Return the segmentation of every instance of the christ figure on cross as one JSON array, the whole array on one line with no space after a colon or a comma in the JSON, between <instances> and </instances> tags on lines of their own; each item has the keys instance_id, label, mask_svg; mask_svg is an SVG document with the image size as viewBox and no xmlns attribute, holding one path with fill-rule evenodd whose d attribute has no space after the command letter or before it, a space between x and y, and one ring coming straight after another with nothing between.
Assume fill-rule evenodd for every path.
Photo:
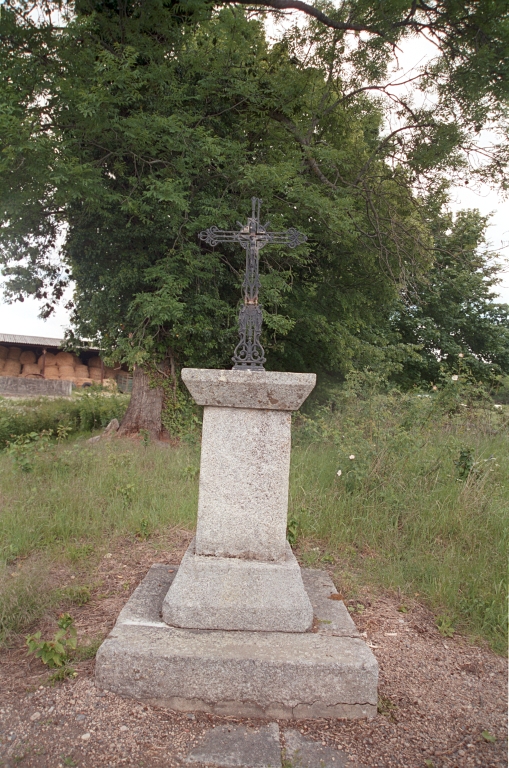
<instances>
[{"instance_id":1,"label":"christ figure on cross","mask_svg":"<svg viewBox=\"0 0 509 768\"><path fill-rule=\"evenodd\" d=\"M245 226L237 221L240 231L221 230L214 226L200 233L199 238L212 246L225 242L238 242L246 251L246 271L243 283L244 302L239 315L239 334L240 340L235 350L232 359L234 369L264 370L265 355L260 339L263 317L262 308L258 303L258 295L260 286L259 271L259 252L265 245L273 243L284 244L293 248L306 241L307 237L294 228L279 232L267 232L268 222L262 225L260 221L261 198L252 197L252 213Z\"/></svg>"}]
</instances>

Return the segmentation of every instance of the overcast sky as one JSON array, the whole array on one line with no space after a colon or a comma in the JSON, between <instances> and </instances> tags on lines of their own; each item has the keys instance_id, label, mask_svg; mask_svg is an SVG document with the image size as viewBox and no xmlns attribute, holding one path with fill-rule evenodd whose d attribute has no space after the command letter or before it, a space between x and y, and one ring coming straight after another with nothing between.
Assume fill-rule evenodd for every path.
<instances>
[{"instance_id":1,"label":"overcast sky","mask_svg":"<svg viewBox=\"0 0 509 768\"><path fill-rule=\"evenodd\" d=\"M467 208L478 208L483 215L493 214L488 231L488 240L491 250L507 260L509 256L509 203L501 199L497 193L487 187L477 191L465 186L453 188L451 207L454 211ZM55 337L62 337L69 323L69 313L62 307L70 299L70 290L62 301L61 306L46 322L38 317L41 303L28 298L22 303L17 302L13 304L0 303L0 333L6 333ZM407 42L399 56L398 63L399 67L394 69L394 74L400 79L416 67L423 65L436 50L421 40L413 40ZM509 269L506 264L505 272L501 274L502 282L498 289L501 301L509 304ZM276 27L268 24L268 34L277 37Z\"/></svg>"}]
</instances>

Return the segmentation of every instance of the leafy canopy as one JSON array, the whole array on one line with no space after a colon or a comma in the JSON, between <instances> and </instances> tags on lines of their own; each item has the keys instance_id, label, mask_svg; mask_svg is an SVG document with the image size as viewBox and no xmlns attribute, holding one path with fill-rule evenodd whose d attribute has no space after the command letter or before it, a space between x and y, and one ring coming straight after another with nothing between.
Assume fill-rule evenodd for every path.
<instances>
[{"instance_id":1,"label":"leafy canopy","mask_svg":"<svg viewBox=\"0 0 509 768\"><path fill-rule=\"evenodd\" d=\"M459 10L454 3L419 4L354 2L314 13L296 4L312 18L306 27L291 26L274 46L268 45L261 19L229 5L159 2L121 4L80 0L74 5L6 3L0 21L1 82L0 243L12 298L30 294L46 299L49 313L70 279L76 284L72 319L76 336L96 339L116 358L139 364L171 354L179 364L226 366L236 338L236 306L239 302L243 251L227 246L216 252L199 244L196 233L213 224L227 229L246 216L252 194L261 196L274 229L298 226L310 241L294 251L273 247L262 251L262 294L270 365L299 369L314 368L341 373L379 358L401 359L413 349L401 343L390 314L399 295L420 280L435 258L436 228L430 218L430 200L444 190L444 173L465 174L477 131L486 123L503 132L506 59L501 50L507 37L507 12L501 4L476 3ZM407 35L428 32L438 45L439 57L419 73L417 83L423 94L433 92L433 108L394 93L389 84L395 44ZM498 180L505 157L505 143L492 148L478 174ZM397 126L386 129L389 112Z\"/></svg>"}]
</instances>

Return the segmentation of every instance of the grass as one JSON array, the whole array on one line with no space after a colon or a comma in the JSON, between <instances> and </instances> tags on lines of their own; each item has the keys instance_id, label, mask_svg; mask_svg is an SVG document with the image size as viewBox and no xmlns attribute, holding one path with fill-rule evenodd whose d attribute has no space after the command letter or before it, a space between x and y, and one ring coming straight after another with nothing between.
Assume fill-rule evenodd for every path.
<instances>
[{"instance_id":1,"label":"grass","mask_svg":"<svg viewBox=\"0 0 509 768\"><path fill-rule=\"evenodd\" d=\"M497 410L488 402L461 402L396 393L360 398L346 391L308 415L295 417L289 508L292 534L304 563L332 568L343 592L353 597L360 586L398 590L407 605L414 597L427 603L435 612L441 626L486 639L497 652L506 651L506 570L509 500L508 406ZM90 594L86 586L77 586L71 594L49 583L50 565L60 561L86 572L118 535L148 539L162 536L174 526L192 529L196 518L199 458L198 446L184 443L175 447L112 440L90 446L82 439L47 445L32 457L31 471L24 471L12 455L0 454L0 640L27 630L49 607L63 601L85 604Z\"/></svg>"},{"instance_id":2,"label":"grass","mask_svg":"<svg viewBox=\"0 0 509 768\"><path fill-rule=\"evenodd\" d=\"M501 653L507 649L506 567L509 535L509 443L506 415L490 406L479 408L460 407L458 413L442 412L431 398L395 395L345 402L339 413L323 409L321 415L301 425L298 448L294 451L291 482L290 520L296 528L304 559L311 563L320 557L308 542L318 542L344 570L338 576L351 590L352 580L394 590L426 601L441 616L442 624L484 637Z\"/></svg>"},{"instance_id":3,"label":"grass","mask_svg":"<svg viewBox=\"0 0 509 768\"><path fill-rule=\"evenodd\" d=\"M55 603L86 604L89 594L86 585L63 590L52 584L49 571L60 561L82 572L93 565L115 537L124 535L145 539L156 535L175 525L189 529L194 526L197 507L197 472L199 464L198 447L186 446L175 449L168 446L142 445L128 441L101 443L89 446L83 438L74 443L54 444L37 456L31 472L23 472L10 456L0 453L0 643L14 633L24 632Z\"/></svg>"}]
</instances>

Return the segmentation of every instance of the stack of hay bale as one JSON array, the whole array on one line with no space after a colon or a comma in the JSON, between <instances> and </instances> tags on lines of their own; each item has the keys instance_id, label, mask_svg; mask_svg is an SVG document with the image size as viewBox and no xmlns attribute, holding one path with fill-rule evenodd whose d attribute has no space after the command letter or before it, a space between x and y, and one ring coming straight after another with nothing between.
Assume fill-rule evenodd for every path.
<instances>
[{"instance_id":1,"label":"stack of hay bale","mask_svg":"<svg viewBox=\"0 0 509 768\"><path fill-rule=\"evenodd\" d=\"M101 376L102 362L100 356L94 356L88 361L88 365L84 364L76 354L62 351L56 353L48 352L37 359L36 353L29 350L23 351L17 347L7 347L0 345L0 376L6 376L70 380L78 386L83 386L83 384L100 383L103 376L104 383L109 383L116 378L116 371L112 368L104 366Z\"/></svg>"},{"instance_id":2,"label":"stack of hay bale","mask_svg":"<svg viewBox=\"0 0 509 768\"><path fill-rule=\"evenodd\" d=\"M103 371L101 371L102 363L100 356L94 356L88 360L88 370L90 379L96 383L100 383L102 378L105 380L114 380L116 377L116 372L114 368L104 366Z\"/></svg>"},{"instance_id":3,"label":"stack of hay bale","mask_svg":"<svg viewBox=\"0 0 509 768\"><path fill-rule=\"evenodd\" d=\"M0 349L0 371L3 376L13 376L15 377L20 375L22 365L20 358L22 354L22 350L17 347L13 347L7 348L2 346Z\"/></svg>"},{"instance_id":4,"label":"stack of hay bale","mask_svg":"<svg viewBox=\"0 0 509 768\"><path fill-rule=\"evenodd\" d=\"M78 386L82 386L86 382L91 384L91 380L88 375L88 367L82 363L79 357L72 353L62 351L55 354L47 352L45 356L41 355L38 361L38 365L41 371L44 364L44 377L47 379L56 379L69 380L75 382Z\"/></svg>"},{"instance_id":5,"label":"stack of hay bale","mask_svg":"<svg viewBox=\"0 0 509 768\"><path fill-rule=\"evenodd\" d=\"M101 372L102 362L99 356L94 356L89 359L88 364L88 374L91 380L97 383L101 383L102 374Z\"/></svg>"},{"instance_id":6,"label":"stack of hay bale","mask_svg":"<svg viewBox=\"0 0 509 768\"><path fill-rule=\"evenodd\" d=\"M19 361L22 367L21 375L24 377L41 377L39 366L37 362L36 354L32 351L22 351L20 355Z\"/></svg>"}]
</instances>

